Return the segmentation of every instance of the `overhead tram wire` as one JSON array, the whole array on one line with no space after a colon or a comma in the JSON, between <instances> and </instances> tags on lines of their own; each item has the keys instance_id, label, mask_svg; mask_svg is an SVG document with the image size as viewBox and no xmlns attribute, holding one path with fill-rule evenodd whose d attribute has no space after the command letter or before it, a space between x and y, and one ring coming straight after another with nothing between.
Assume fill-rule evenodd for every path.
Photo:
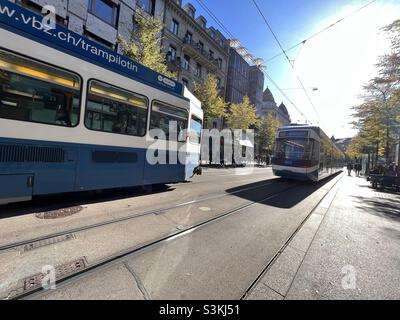
<instances>
[{"instance_id":1,"label":"overhead tram wire","mask_svg":"<svg viewBox=\"0 0 400 320\"><path fill-rule=\"evenodd\" d=\"M317 116L318 120L322 125L323 123L316 107L313 102L304 85L298 74L297 74L295 70L294 65L291 61L281 43L277 37L275 33L268 22L268 21L255 0L252 0L258 11L262 17L265 23L275 39L286 58L289 63L301 86L314 111Z\"/></svg>"},{"instance_id":2,"label":"overhead tram wire","mask_svg":"<svg viewBox=\"0 0 400 320\"><path fill-rule=\"evenodd\" d=\"M196 0L197 2L210 16L229 37L233 39L234 38L236 38L233 35L223 24L213 13L202 0Z\"/></svg>"},{"instance_id":3,"label":"overhead tram wire","mask_svg":"<svg viewBox=\"0 0 400 320\"><path fill-rule=\"evenodd\" d=\"M340 19L328 26L313 34L307 38L300 42L286 49L285 48L285 52L288 52L301 45L304 45L310 40L324 32L335 26L341 22L356 14L362 10L376 2L378 0L372 0L372 1L354 11L344 17ZM272 57L265 61L267 62L271 61L283 55L285 53L281 52Z\"/></svg>"},{"instance_id":4,"label":"overhead tram wire","mask_svg":"<svg viewBox=\"0 0 400 320\"><path fill-rule=\"evenodd\" d=\"M311 122L297 106L284 92L270 76L266 71L265 74L268 79L275 87L287 100L300 114L308 123L312 123Z\"/></svg>"},{"instance_id":5,"label":"overhead tram wire","mask_svg":"<svg viewBox=\"0 0 400 320\"><path fill-rule=\"evenodd\" d=\"M291 100L271 77L265 70L264 73L266 77L267 77L274 86L287 100L300 114L307 122L312 123L304 114L296 104ZM212 12L202 0L196 0L200 5L210 16L223 30L226 34L227 35L233 39L235 39L235 37L225 26Z\"/></svg>"}]
</instances>

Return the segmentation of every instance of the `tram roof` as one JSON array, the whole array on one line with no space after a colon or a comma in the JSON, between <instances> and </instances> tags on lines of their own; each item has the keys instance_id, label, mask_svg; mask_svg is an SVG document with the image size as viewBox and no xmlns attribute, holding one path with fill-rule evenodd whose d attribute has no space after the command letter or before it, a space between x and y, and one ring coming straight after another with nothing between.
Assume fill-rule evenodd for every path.
<instances>
[{"instance_id":1,"label":"tram roof","mask_svg":"<svg viewBox=\"0 0 400 320\"><path fill-rule=\"evenodd\" d=\"M285 126L278 129L278 130L282 131L281 130L314 130L321 130L321 128L317 126L301 125L292 125L290 126Z\"/></svg>"}]
</instances>

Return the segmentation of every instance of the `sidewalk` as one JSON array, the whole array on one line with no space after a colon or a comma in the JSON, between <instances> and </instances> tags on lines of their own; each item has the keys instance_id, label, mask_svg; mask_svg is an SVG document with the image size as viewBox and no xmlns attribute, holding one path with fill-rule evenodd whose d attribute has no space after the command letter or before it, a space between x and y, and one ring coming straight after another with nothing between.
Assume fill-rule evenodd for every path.
<instances>
[{"instance_id":1,"label":"sidewalk","mask_svg":"<svg viewBox=\"0 0 400 320\"><path fill-rule=\"evenodd\" d=\"M375 191L369 187L369 183L363 178L349 177L345 176L328 195L262 277L246 298L251 299L369 299L400 299L400 195Z\"/></svg>"}]
</instances>

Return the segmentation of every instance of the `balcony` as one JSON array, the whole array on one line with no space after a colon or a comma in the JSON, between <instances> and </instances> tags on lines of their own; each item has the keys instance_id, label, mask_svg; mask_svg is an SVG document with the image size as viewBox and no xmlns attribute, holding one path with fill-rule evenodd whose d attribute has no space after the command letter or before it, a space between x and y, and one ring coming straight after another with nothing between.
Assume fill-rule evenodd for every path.
<instances>
[{"instance_id":1,"label":"balcony","mask_svg":"<svg viewBox=\"0 0 400 320\"><path fill-rule=\"evenodd\" d=\"M182 68L182 62L180 57L173 58L168 54L167 53L166 60L168 67L171 71L176 72L180 71Z\"/></svg>"},{"instance_id":2,"label":"balcony","mask_svg":"<svg viewBox=\"0 0 400 320\"><path fill-rule=\"evenodd\" d=\"M183 49L182 47L183 52L188 54L195 60L199 62L203 65L208 69L214 72L219 68L218 61L212 56L204 50L200 44L195 42L187 37L186 36L183 40Z\"/></svg>"}]
</instances>

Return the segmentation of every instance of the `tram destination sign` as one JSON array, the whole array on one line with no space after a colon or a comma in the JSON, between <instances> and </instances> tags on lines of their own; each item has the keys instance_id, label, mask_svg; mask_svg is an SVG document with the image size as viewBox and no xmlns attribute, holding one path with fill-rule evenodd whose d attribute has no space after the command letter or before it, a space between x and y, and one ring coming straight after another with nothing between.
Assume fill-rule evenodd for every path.
<instances>
[{"instance_id":1,"label":"tram destination sign","mask_svg":"<svg viewBox=\"0 0 400 320\"><path fill-rule=\"evenodd\" d=\"M101 45L60 25L56 25L52 29L42 23L43 17L31 11L21 7L7 0L0 0L0 27L19 34L33 40L54 48L68 53L90 62L154 87L158 89L182 96L183 88L182 84L160 74L142 65L131 59Z\"/></svg>"}]
</instances>

